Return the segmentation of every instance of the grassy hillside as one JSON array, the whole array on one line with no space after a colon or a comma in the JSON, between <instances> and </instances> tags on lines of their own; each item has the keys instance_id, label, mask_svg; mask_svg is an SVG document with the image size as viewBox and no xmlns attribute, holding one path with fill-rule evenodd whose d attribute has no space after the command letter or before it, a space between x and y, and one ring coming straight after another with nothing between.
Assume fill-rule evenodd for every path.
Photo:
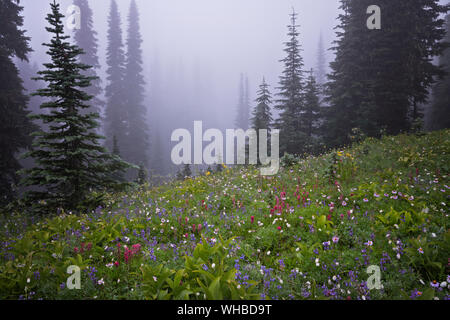
<instances>
[{"instance_id":1,"label":"grassy hillside","mask_svg":"<svg viewBox=\"0 0 450 320\"><path fill-rule=\"evenodd\" d=\"M276 177L261 177L255 168L226 168L221 172L134 193L110 195L106 206L88 214L77 216L62 212L59 216L39 221L16 214L3 217L1 229L0 298L7 299L310 299L449 299L450 238L448 218L449 209L450 131L442 131L418 137L404 135L377 140L369 139L351 148L319 157L286 163ZM71 264L81 268L81 290L67 289L67 268ZM381 288L369 290L370 276L366 270L371 265L381 267Z\"/></svg>"}]
</instances>

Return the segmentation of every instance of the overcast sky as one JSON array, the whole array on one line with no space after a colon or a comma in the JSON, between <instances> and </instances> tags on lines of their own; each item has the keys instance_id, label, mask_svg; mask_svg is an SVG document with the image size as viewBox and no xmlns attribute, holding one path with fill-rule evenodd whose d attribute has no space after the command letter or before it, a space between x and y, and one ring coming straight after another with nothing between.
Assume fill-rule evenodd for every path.
<instances>
[{"instance_id":1,"label":"overcast sky","mask_svg":"<svg viewBox=\"0 0 450 320\"><path fill-rule=\"evenodd\" d=\"M319 37L322 32L325 47L329 48L335 38L334 28L337 24L339 0L136 0L139 9L143 44L145 78L147 82L146 91L146 105L148 109L149 125L153 140L157 136L164 148L165 157L169 157L171 146L170 137L173 130L179 128L193 129L193 120L203 120L205 128L233 129L237 110L239 81L241 72L248 75L250 87L250 97L254 108L257 89L264 75L274 95L277 91L278 81L284 65L278 60L285 58L284 42L288 40L287 29L293 7L297 11L300 36L306 69L316 66ZM31 57L42 68L42 63L47 57L42 43L50 39L44 28L47 24L45 17L50 12L49 0L21 0L24 7L25 28L35 51ZM102 66L100 76L104 78L107 22L111 0L89 0L94 13L94 25L98 33L100 62ZM126 36L127 22L130 0L117 0L122 20L123 37ZM59 0L64 15L71 2L71 0ZM333 54L329 51L328 62L333 59Z\"/></svg>"},{"instance_id":2,"label":"overcast sky","mask_svg":"<svg viewBox=\"0 0 450 320\"><path fill-rule=\"evenodd\" d=\"M301 26L300 31L306 68L315 67L319 35L322 31L326 47L330 47L331 42L334 38L333 27L337 24L338 0L136 0L140 13L146 78L149 83L149 93L151 82L156 82L167 90L173 91L168 87L176 81L181 81L180 94L193 91L192 86L199 86L208 92L208 109L216 115L224 125L233 120L233 112L223 112L224 108L235 108L237 101L237 94L240 72L247 73L249 77L252 100L263 75L272 86L276 86L283 65L278 61L284 57L283 42L287 40L286 32L292 7L299 13L298 22ZM40 43L48 40L43 23L49 9L48 0L21 0L24 6L25 25L35 50L33 57L41 60L45 52ZM95 27L98 33L101 61L104 70L105 66L106 31L110 0L91 0L90 4L94 12ZM117 0L123 21L123 30L125 35L130 0ZM71 3L70 0L60 1L64 12ZM158 79L153 79L153 73L158 73ZM193 84L200 81L204 84Z\"/></svg>"}]
</instances>

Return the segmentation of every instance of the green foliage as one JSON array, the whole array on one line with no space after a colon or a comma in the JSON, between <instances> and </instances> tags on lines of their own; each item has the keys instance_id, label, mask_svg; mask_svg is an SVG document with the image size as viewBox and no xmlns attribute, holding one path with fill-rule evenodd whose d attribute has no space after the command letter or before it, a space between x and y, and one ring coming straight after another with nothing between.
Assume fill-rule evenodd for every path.
<instances>
[{"instance_id":1,"label":"green foliage","mask_svg":"<svg viewBox=\"0 0 450 320\"><path fill-rule=\"evenodd\" d=\"M260 88L258 92L258 96L256 100L257 104L253 112L253 116L251 119L252 124L252 128L258 133L260 129L264 129L269 130L271 127L273 120L271 111L270 106L272 102L271 98L271 94L269 90L269 86L266 82L264 77L263 81L259 88Z\"/></svg>"},{"instance_id":2,"label":"green foliage","mask_svg":"<svg viewBox=\"0 0 450 320\"><path fill-rule=\"evenodd\" d=\"M298 158L295 156L291 154L285 153L283 157L280 160L280 162L281 166L285 167L289 167L293 165L298 162Z\"/></svg>"},{"instance_id":3,"label":"green foliage","mask_svg":"<svg viewBox=\"0 0 450 320\"><path fill-rule=\"evenodd\" d=\"M51 26L47 29L53 36L51 43L45 45L50 48L48 52L52 63L45 64L46 70L38 72L40 76L35 80L42 80L48 83L47 88L39 89L34 95L51 98L40 106L51 111L30 117L41 120L49 126L46 131L35 132L34 149L24 156L33 158L36 162L35 167L23 171L24 177L21 184L26 187L34 186L34 190L27 193L25 198L31 209L47 212L60 208L75 210L80 206L84 207L90 203L98 204L98 199L91 199L90 192L97 190L104 190L108 188L115 188L120 185L109 173L124 170L132 166L120 160L117 156L108 154L104 148L100 146L98 140L104 138L93 132L98 126L97 120L100 116L95 113L82 114L82 110L89 109L88 101L92 98L82 90L89 86L93 78L80 74L91 67L78 62L77 57L83 54L83 50L67 41L69 36L64 35L63 16L60 12L59 5L54 2L51 6L52 12L47 16L47 20Z\"/></svg>"},{"instance_id":4,"label":"green foliage","mask_svg":"<svg viewBox=\"0 0 450 320\"><path fill-rule=\"evenodd\" d=\"M94 77L89 87L85 88L85 92L89 95L93 97L90 103L90 107L82 111L84 113L88 113L92 112L100 114L101 109L104 105L104 101L99 98L103 92L100 78L97 77L100 66L98 55L98 45L97 32L95 31L93 17L93 12L87 0L74 0L73 4L80 8L80 15L82 18L80 21L80 28L75 29L73 38L78 47L84 50L84 54L79 56L79 61L84 64L92 66L93 67L83 72L84 76Z\"/></svg>"},{"instance_id":5,"label":"green foliage","mask_svg":"<svg viewBox=\"0 0 450 320\"><path fill-rule=\"evenodd\" d=\"M447 48L441 55L439 59L439 64L444 70L447 73L444 78L439 80L435 85L433 91L433 103L431 109L430 121L428 127L434 130L439 130L447 128L450 128L450 108L448 107L450 104L450 48ZM447 44L450 43L450 14L446 16L446 35L444 40Z\"/></svg>"},{"instance_id":6,"label":"green foliage","mask_svg":"<svg viewBox=\"0 0 450 320\"><path fill-rule=\"evenodd\" d=\"M303 134L306 129L301 125L303 121L302 116L305 110L304 91L304 64L303 59L300 53L301 49L299 38L300 34L298 30L297 19L298 14L294 11L291 15L291 24L288 26L289 30L288 35L289 41L285 43L286 47L285 49L286 57L280 61L284 63L284 69L279 81L280 91L278 94L280 98L276 102L275 108L281 111L280 115L275 124L275 127L280 128L280 149L281 153L299 154L303 153L303 145L305 141Z\"/></svg>"},{"instance_id":7,"label":"green foliage","mask_svg":"<svg viewBox=\"0 0 450 320\"><path fill-rule=\"evenodd\" d=\"M429 281L435 281L445 275L446 269L446 265L448 262L448 256L443 252L449 252L450 248L450 234L447 230L442 240L430 240L425 237L418 236L420 237L410 240L410 246L406 250L410 263L417 271L421 273L423 277Z\"/></svg>"},{"instance_id":8,"label":"green foliage","mask_svg":"<svg viewBox=\"0 0 450 320\"><path fill-rule=\"evenodd\" d=\"M190 177L192 174L192 172L189 164L185 164L182 172L183 177Z\"/></svg>"},{"instance_id":9,"label":"green foliage","mask_svg":"<svg viewBox=\"0 0 450 320\"><path fill-rule=\"evenodd\" d=\"M140 164L137 179L137 183L142 186L142 185L146 184L148 180L148 176L147 171L143 164Z\"/></svg>"},{"instance_id":10,"label":"green foliage","mask_svg":"<svg viewBox=\"0 0 450 320\"><path fill-rule=\"evenodd\" d=\"M329 147L340 147L351 142L352 128L358 128L366 135L372 137L380 137L380 128L384 128L389 136L417 129L417 125L423 116L420 105L426 103L429 90L439 76L443 76L443 68L433 64L429 57L441 54L448 44L443 40L445 32L441 15L447 13L450 7L446 5L441 5L438 0L426 1L398 1L382 0L376 4L382 8L382 23L381 30L367 30L367 9L372 3L368 0L341 0L342 13L339 17L340 22L337 33L338 38L334 49L337 58L331 64L330 81L327 86L327 95L330 106L325 112L326 119L323 130L324 138ZM419 27L405 28L405 24ZM422 47L416 44L423 43Z\"/></svg>"},{"instance_id":11,"label":"green foliage","mask_svg":"<svg viewBox=\"0 0 450 320\"><path fill-rule=\"evenodd\" d=\"M30 112L26 107L29 103L29 99L25 94L22 80L19 76L19 72L13 60L16 58L22 61L28 61L27 56L31 49L28 44L29 38L25 36L25 30L21 29L23 25L23 17L20 15L23 9L17 1L13 0L6 0L0 2L0 19L2 26L0 29L0 64L2 70L0 74L0 151L0 206L6 205L16 197L16 186L19 181L19 177L16 172L22 168L17 158L17 154L25 148L28 149L32 147L32 137L29 135L38 128L29 120L28 116Z\"/></svg>"},{"instance_id":12,"label":"green foliage","mask_svg":"<svg viewBox=\"0 0 450 320\"><path fill-rule=\"evenodd\" d=\"M145 86L142 51L142 37L140 29L140 23L139 10L135 0L131 0L130 4L128 18L128 25L126 45L125 68L125 72L123 81L126 97L126 110L120 110L125 117L127 124L127 132L126 136L121 138L126 142L123 146L124 150L124 159L132 163L141 164L146 168L148 165L148 151L150 148L147 109L144 103L145 93Z\"/></svg>"},{"instance_id":13,"label":"green foliage","mask_svg":"<svg viewBox=\"0 0 450 320\"><path fill-rule=\"evenodd\" d=\"M232 239L225 241L221 241L212 246L206 243L206 239L202 238L202 243L198 244L194 250L192 256L186 256L185 261L184 268L176 271L168 269L162 265L155 267L142 267L144 294L149 298L155 300L166 300L170 299L179 300L199 299L216 300L223 300L256 299L259 295L251 293L255 287L255 282L250 283L254 286L248 290L242 287L236 282L235 277L236 270L226 265L226 258Z\"/></svg>"},{"instance_id":14,"label":"green foliage","mask_svg":"<svg viewBox=\"0 0 450 320\"><path fill-rule=\"evenodd\" d=\"M196 176L182 181L175 181L152 188L135 188L123 193L92 193L92 198L102 197L101 206L77 215L60 209L55 216L40 217L27 215L12 207L9 215L0 215L0 299L239 299L445 299L449 294L447 265L450 240L447 217L450 155L449 130L422 135L385 136L380 140L369 138L360 144L316 158L295 159L275 176L263 177L255 167L224 168L220 173ZM81 290L67 290L67 267L75 264L81 268ZM369 290L367 268L371 265L380 266L382 290ZM332 180L324 175L331 163L335 172Z\"/></svg>"}]
</instances>

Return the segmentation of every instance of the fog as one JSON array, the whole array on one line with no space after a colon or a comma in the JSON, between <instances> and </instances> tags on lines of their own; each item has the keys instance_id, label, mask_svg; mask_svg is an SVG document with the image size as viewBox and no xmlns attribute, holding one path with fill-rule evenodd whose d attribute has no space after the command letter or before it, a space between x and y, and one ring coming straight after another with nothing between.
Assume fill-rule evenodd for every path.
<instances>
[{"instance_id":1,"label":"fog","mask_svg":"<svg viewBox=\"0 0 450 320\"><path fill-rule=\"evenodd\" d=\"M233 128L237 105L240 73L248 75L252 107L258 87L264 76L270 85L273 94L277 92L276 88L283 66L279 60L284 58L284 42L288 39L287 28L293 8L297 11L305 70L316 66L319 37L322 33L325 48L330 48L335 36L334 28L337 23L339 0L333 0L192 0L136 0L140 14L146 89L146 103L153 146L157 135L169 153L170 147L170 134L175 127L192 130L193 120L202 120L205 126L222 129ZM50 40L45 28L47 24L44 19L50 8L48 0L21 0L24 7L25 26L34 51L30 58L40 65L47 59L42 42ZM98 33L100 62L102 66L100 77L104 78L107 23L110 0L91 0L90 5L94 13L94 24ZM122 20L122 32L125 39L130 0L117 0ZM60 1L63 14L72 2L68 0ZM327 61L333 60L332 52L328 52Z\"/></svg>"}]
</instances>

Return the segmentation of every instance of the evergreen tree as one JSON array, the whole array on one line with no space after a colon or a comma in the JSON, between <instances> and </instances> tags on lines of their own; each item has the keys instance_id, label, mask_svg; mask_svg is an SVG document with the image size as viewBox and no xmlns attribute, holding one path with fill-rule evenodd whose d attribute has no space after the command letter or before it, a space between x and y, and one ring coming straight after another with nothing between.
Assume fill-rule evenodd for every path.
<instances>
[{"instance_id":1,"label":"evergreen tree","mask_svg":"<svg viewBox=\"0 0 450 320\"><path fill-rule=\"evenodd\" d=\"M261 85L260 85L257 98L255 101L257 104L252 114L254 116L251 118L252 128L256 130L257 136L257 145L258 163L259 161L259 147L260 141L259 130L264 129L270 132L270 128L272 124L273 120L270 106L272 102L271 94L269 90L269 86L266 82L264 77Z\"/></svg>"},{"instance_id":2,"label":"evergreen tree","mask_svg":"<svg viewBox=\"0 0 450 320\"><path fill-rule=\"evenodd\" d=\"M314 75L313 68L309 73L305 87L305 110L303 115L301 119L302 123L302 127L306 128L306 134L310 139L316 132L317 126L319 121L320 107L319 96L319 91Z\"/></svg>"},{"instance_id":3,"label":"evergreen tree","mask_svg":"<svg viewBox=\"0 0 450 320\"><path fill-rule=\"evenodd\" d=\"M185 177L189 177L192 176L192 172L189 164L185 164L182 172L182 176L185 178Z\"/></svg>"},{"instance_id":4,"label":"evergreen tree","mask_svg":"<svg viewBox=\"0 0 450 320\"><path fill-rule=\"evenodd\" d=\"M247 75L245 75L245 79L244 96L244 124L243 122L244 126L243 129L247 130L250 126L250 90L249 79Z\"/></svg>"},{"instance_id":5,"label":"evergreen tree","mask_svg":"<svg viewBox=\"0 0 450 320\"><path fill-rule=\"evenodd\" d=\"M317 53L317 64L316 69L315 71L317 84L322 87L326 82L326 64L327 62L326 53L323 41L323 36L321 31L320 35Z\"/></svg>"},{"instance_id":6,"label":"evergreen tree","mask_svg":"<svg viewBox=\"0 0 450 320\"><path fill-rule=\"evenodd\" d=\"M344 13L339 16L340 23L335 50L337 59L331 64L332 71L329 77L328 92L330 107L327 113L324 133L328 144L333 147L349 143L352 130L357 129L367 136L378 136L383 132L393 135L410 130L413 122L422 118L419 106L426 102L428 89L433 84L435 76L442 75L442 70L431 63L432 56L440 54L445 46L440 41L444 34L442 26L443 22L439 15L448 11L448 7L439 5L438 0L426 0L398 1L380 0L378 4L382 9L382 30L368 30L366 25L368 17L366 10L372 3L368 0L341 0L341 7Z\"/></svg>"},{"instance_id":7,"label":"evergreen tree","mask_svg":"<svg viewBox=\"0 0 450 320\"><path fill-rule=\"evenodd\" d=\"M305 130L305 133L308 139L306 143L307 149L306 151L309 153L313 153L316 149L317 145L317 140L318 128L320 120L320 108L319 89L315 79L313 69L309 73L305 87L305 109L304 113L301 118L302 126Z\"/></svg>"},{"instance_id":8,"label":"evergreen tree","mask_svg":"<svg viewBox=\"0 0 450 320\"><path fill-rule=\"evenodd\" d=\"M251 119L252 124L252 128L259 132L260 129L265 129L270 130L273 120L270 106L272 102L271 94L269 90L269 86L266 82L264 77L263 81L259 88L260 88L258 92L258 96L256 100L257 104L253 112L253 116Z\"/></svg>"},{"instance_id":9,"label":"evergreen tree","mask_svg":"<svg viewBox=\"0 0 450 320\"><path fill-rule=\"evenodd\" d=\"M364 86L360 84L357 75L361 74L361 54L358 47L362 44L362 40L357 33L353 30L354 26L359 24L352 22L355 15L354 0L342 0L340 9L344 12L339 15L339 23L337 34L338 39L334 42L335 60L330 64L331 68L331 72L329 76L330 81L327 85L327 100L330 104L330 108L324 110L326 119L323 132L323 135L328 145L332 147L340 146L349 142L349 135L352 129L358 126L357 116L358 108L363 102L365 98ZM366 27L365 33L369 33Z\"/></svg>"},{"instance_id":10,"label":"evergreen tree","mask_svg":"<svg viewBox=\"0 0 450 320\"><path fill-rule=\"evenodd\" d=\"M125 57L122 36L120 16L118 10L117 4L115 0L111 0L111 4L108 21L108 33L107 37L108 41L107 48L107 85L105 89L106 102L105 119L105 124L106 146L111 150L113 142L113 137L116 136L119 145L123 146L127 144L126 136L128 131L128 127L126 94L124 85L125 71ZM124 154L126 160L127 158Z\"/></svg>"},{"instance_id":11,"label":"evergreen tree","mask_svg":"<svg viewBox=\"0 0 450 320\"><path fill-rule=\"evenodd\" d=\"M92 81L90 87L86 88L85 92L93 98L90 103L91 108L86 109L82 112L94 112L100 114L101 108L105 103L99 98L102 93L101 80L97 76L97 74L100 69L100 65L98 55L97 33L93 25L93 13L89 5L87 0L74 0L73 4L80 8L81 21L80 28L75 30L73 39L74 39L76 45L82 49L86 53L79 56L80 62L93 67L82 74L91 77L95 77L96 79Z\"/></svg>"},{"instance_id":12,"label":"evergreen tree","mask_svg":"<svg viewBox=\"0 0 450 320\"><path fill-rule=\"evenodd\" d=\"M447 128L450 128L450 48L447 48L444 53L440 56L439 61L439 65L445 70L447 74L442 80L438 82L434 88L433 93L434 98L432 107L431 112L431 129L435 130L439 130ZM446 28L447 32L444 41L450 43L450 15L446 15Z\"/></svg>"},{"instance_id":13,"label":"evergreen tree","mask_svg":"<svg viewBox=\"0 0 450 320\"><path fill-rule=\"evenodd\" d=\"M238 102L237 113L235 123L236 128L246 130L248 129L249 109L248 104L249 106L247 90L248 84L248 78L246 81L243 73L241 73L240 77L239 94L239 98Z\"/></svg>"},{"instance_id":14,"label":"evergreen tree","mask_svg":"<svg viewBox=\"0 0 450 320\"><path fill-rule=\"evenodd\" d=\"M40 105L46 100L41 97L32 95L36 91L45 87L45 83L41 81L36 81L32 79L38 76L39 67L36 62L30 62L19 60L15 62L17 66L20 71L20 76L23 80L23 84L28 98L28 107L30 111L30 114L40 114L41 112ZM20 159L19 161L22 167L26 169L29 169L35 166L34 160L30 158L26 159ZM48 130L48 126L41 121L33 121L36 126L34 131L39 130ZM24 190L18 189L18 193L24 192L22 191Z\"/></svg>"},{"instance_id":15,"label":"evergreen tree","mask_svg":"<svg viewBox=\"0 0 450 320\"><path fill-rule=\"evenodd\" d=\"M280 76L280 90L279 94L280 98L277 102L276 108L281 110L279 119L276 121L276 125L280 130L280 153L299 154L303 152L302 146L304 142L304 128L301 127L301 118L304 111L303 88L304 90L303 59L300 54L301 48L299 41L298 25L296 24L297 14L294 10L291 16L291 23L288 27L288 31L289 41L285 43L286 47L285 50L287 57L280 61L284 63L284 70L282 76Z\"/></svg>"},{"instance_id":16,"label":"evergreen tree","mask_svg":"<svg viewBox=\"0 0 450 320\"><path fill-rule=\"evenodd\" d=\"M147 170L144 165L144 164L141 163L139 166L139 169L137 177L137 183L142 186L143 185L148 182L148 175Z\"/></svg>"},{"instance_id":17,"label":"evergreen tree","mask_svg":"<svg viewBox=\"0 0 450 320\"><path fill-rule=\"evenodd\" d=\"M26 199L30 201L31 205L39 209L42 202L52 209L59 207L74 211L90 199L89 193L93 190L114 187L119 183L111 178L110 172L119 169L123 170L130 166L106 152L97 140L103 138L92 131L98 127L99 114L95 113L82 114L81 110L89 108L88 101L92 98L82 90L88 88L93 78L81 74L91 67L78 62L78 56L83 53L83 50L67 41L70 37L64 34L63 16L60 12L60 5L54 1L51 5L51 12L46 19L51 26L45 29L53 35L49 44L43 44L49 48L48 53L52 62L44 64L46 70L38 72L40 76L35 79L44 81L48 84L46 88L38 90L35 94L50 99L40 107L52 110L47 114L33 115L32 118L41 120L49 126L49 130L33 133L37 137L34 144L35 148L26 155L35 159L37 167L24 171L25 177L22 182L24 186L36 186L39 190L28 192Z\"/></svg>"},{"instance_id":18,"label":"evergreen tree","mask_svg":"<svg viewBox=\"0 0 450 320\"><path fill-rule=\"evenodd\" d=\"M184 170L179 169L176 175L176 179L180 181L183 181L184 180L183 171Z\"/></svg>"},{"instance_id":19,"label":"evergreen tree","mask_svg":"<svg viewBox=\"0 0 450 320\"><path fill-rule=\"evenodd\" d=\"M445 20L440 18L441 14L447 13L450 9L450 4L444 5L440 5L438 0L416 0L417 5L408 7L407 17L405 17L410 24L408 31L405 36L408 41L408 48L409 50L406 61L409 72L407 74L409 80L410 102L411 106L409 116L413 124L418 122L422 123L422 119L424 115L421 106L428 102L429 90L434 84L437 77L442 78L445 74L443 66L433 64L433 57L441 55L448 46L448 42L442 41L446 35L445 26Z\"/></svg>"},{"instance_id":20,"label":"evergreen tree","mask_svg":"<svg viewBox=\"0 0 450 320\"><path fill-rule=\"evenodd\" d=\"M19 72L12 59L15 57L23 61L27 61L27 55L31 50L28 44L29 38L25 36L25 31L20 28L23 26L23 18L20 14L24 7L19 6L19 1L11 0L1 0L0 6L0 114L0 205L4 204L12 200L15 195L14 187L17 183L19 178L16 173L21 167L16 157L17 153L24 148L30 148L32 143L32 139L30 135L36 128L28 118L30 111L26 108L29 100L25 94L22 80L19 76Z\"/></svg>"},{"instance_id":21,"label":"evergreen tree","mask_svg":"<svg viewBox=\"0 0 450 320\"><path fill-rule=\"evenodd\" d=\"M148 132L146 109L143 103L144 99L144 88L145 82L142 74L143 70L142 51L141 47L142 43L142 39L139 27L139 15L136 2L132 0L130 5L130 9L128 19L128 26L127 49L125 72L126 103L128 124L128 130L126 148L126 159L133 163L140 163L148 167L149 137Z\"/></svg>"},{"instance_id":22,"label":"evergreen tree","mask_svg":"<svg viewBox=\"0 0 450 320\"><path fill-rule=\"evenodd\" d=\"M126 180L124 176L123 169L122 171L119 165L117 168L117 170L112 171L112 179L119 182L124 183ZM120 149L116 136L113 136L113 144L112 153L116 158L117 159L121 159L122 156L121 155Z\"/></svg>"}]
</instances>

